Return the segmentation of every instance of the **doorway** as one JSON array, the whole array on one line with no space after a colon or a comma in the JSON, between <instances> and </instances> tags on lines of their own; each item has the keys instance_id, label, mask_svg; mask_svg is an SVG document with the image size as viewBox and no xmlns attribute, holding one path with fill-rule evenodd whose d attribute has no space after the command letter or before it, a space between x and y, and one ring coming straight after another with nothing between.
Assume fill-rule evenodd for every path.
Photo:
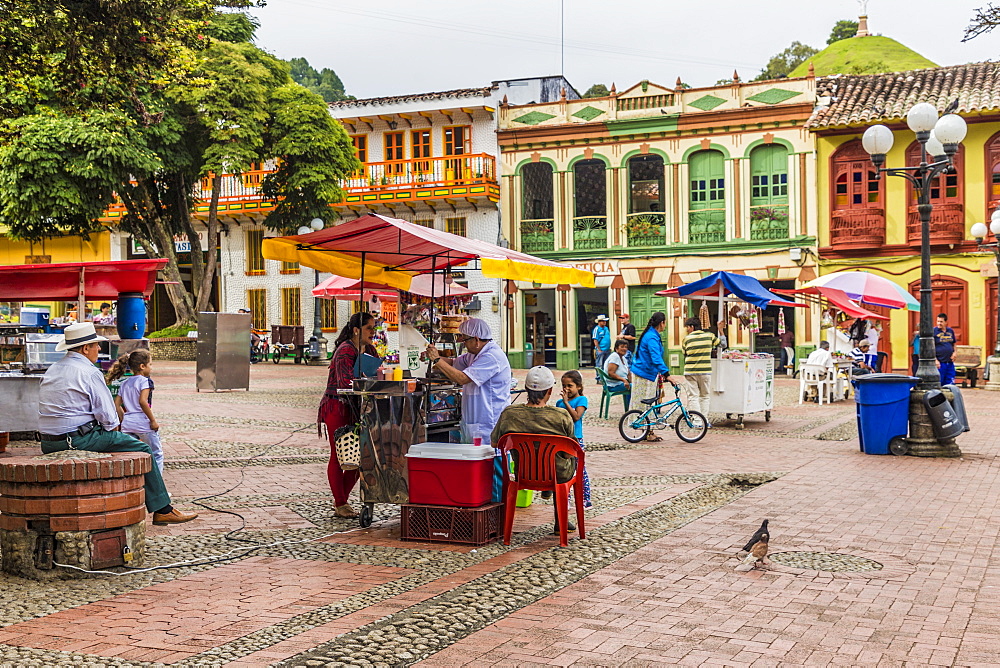
<instances>
[{"instance_id":1,"label":"doorway","mask_svg":"<svg viewBox=\"0 0 1000 668\"><path fill-rule=\"evenodd\" d=\"M789 347L794 349L796 341L795 332L795 309L776 306L769 306L763 309L760 327L760 331L755 338L755 352L771 353L776 360L781 360L783 347ZM768 290L779 289L795 289L795 281L761 281L762 285ZM783 333L779 331L783 320ZM779 368L780 364L776 362L775 369Z\"/></svg>"},{"instance_id":2,"label":"doorway","mask_svg":"<svg viewBox=\"0 0 1000 668\"><path fill-rule=\"evenodd\" d=\"M525 364L528 368L538 365L555 365L557 360L556 350L555 289L524 290L525 352ZM531 354L529 359L529 350Z\"/></svg>"},{"instance_id":3,"label":"doorway","mask_svg":"<svg viewBox=\"0 0 1000 668\"><path fill-rule=\"evenodd\" d=\"M995 349L996 351L998 294L998 279L994 278L987 281L987 315L986 330L987 334L986 339L989 347L984 353L984 357L988 357L992 355Z\"/></svg>"},{"instance_id":4,"label":"doorway","mask_svg":"<svg viewBox=\"0 0 1000 668\"><path fill-rule=\"evenodd\" d=\"M591 333L596 325L595 318L599 315L605 315L611 318L613 314L609 313L608 289L604 288L577 288L575 292L577 303L577 313L580 366L594 366L595 359L593 343Z\"/></svg>"},{"instance_id":5,"label":"doorway","mask_svg":"<svg viewBox=\"0 0 1000 668\"><path fill-rule=\"evenodd\" d=\"M963 280L947 276L936 275L931 278L932 313L931 320L933 324L938 313L945 313L948 318L948 326L954 330L956 338L956 345L968 345L967 330L968 332L967 283ZM911 311L910 318L909 341L919 330L919 312ZM911 293L919 302L920 296L920 280L912 282L909 287Z\"/></svg>"}]
</instances>

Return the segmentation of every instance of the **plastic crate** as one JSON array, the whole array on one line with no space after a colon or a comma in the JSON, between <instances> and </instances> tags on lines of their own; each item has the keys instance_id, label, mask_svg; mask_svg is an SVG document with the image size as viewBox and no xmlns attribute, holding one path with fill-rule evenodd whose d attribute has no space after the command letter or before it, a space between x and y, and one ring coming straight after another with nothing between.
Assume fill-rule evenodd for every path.
<instances>
[{"instance_id":1,"label":"plastic crate","mask_svg":"<svg viewBox=\"0 0 1000 668\"><path fill-rule=\"evenodd\" d=\"M493 503L476 508L465 508L427 505L405 504L401 506L401 539L405 541L438 542L442 543L472 545L484 545L499 539L502 533L503 504Z\"/></svg>"}]
</instances>

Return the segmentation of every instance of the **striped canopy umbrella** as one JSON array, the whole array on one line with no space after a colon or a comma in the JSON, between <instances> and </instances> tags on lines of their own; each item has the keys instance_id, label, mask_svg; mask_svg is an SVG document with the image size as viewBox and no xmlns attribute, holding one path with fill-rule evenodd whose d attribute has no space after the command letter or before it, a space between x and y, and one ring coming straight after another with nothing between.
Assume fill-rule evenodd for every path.
<instances>
[{"instance_id":1,"label":"striped canopy umbrella","mask_svg":"<svg viewBox=\"0 0 1000 668\"><path fill-rule=\"evenodd\" d=\"M919 302L903 288L892 281L883 277L863 271L845 271L821 276L803 285L804 288L817 287L830 287L843 291L850 298L859 302L866 304L896 309L904 308L913 311L920 311Z\"/></svg>"}]
</instances>

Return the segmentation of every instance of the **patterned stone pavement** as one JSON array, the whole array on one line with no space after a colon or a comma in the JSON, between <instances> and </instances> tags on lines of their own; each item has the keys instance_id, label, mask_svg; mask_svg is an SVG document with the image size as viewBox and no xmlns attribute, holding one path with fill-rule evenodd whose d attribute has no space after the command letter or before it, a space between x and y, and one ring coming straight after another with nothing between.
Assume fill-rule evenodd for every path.
<instances>
[{"instance_id":1,"label":"patterned stone pavement","mask_svg":"<svg viewBox=\"0 0 1000 668\"><path fill-rule=\"evenodd\" d=\"M1000 444L997 398L981 389L966 391L973 431L959 440L965 456L953 461L859 454L851 402L797 405L797 382L780 378L773 421L751 415L743 432L716 414L714 429L699 444L683 444L668 430L659 444L626 444L617 434L620 398L607 421L597 417L598 387L587 387L593 407L584 424L596 508L587 514L587 538L562 549L550 534L552 510L546 502L518 511L512 545L450 546L399 541L398 507L377 506L375 524L367 530L335 517L324 474L328 444L318 439L313 423L325 368L264 364L253 367L250 392L195 393L192 363L156 363L157 410L166 449L166 482L178 506L203 513L196 522L174 527L148 527L150 564L194 563L150 572L40 583L0 575L0 665L182 666L473 665L994 665L1000 662L997 454ZM773 561L767 569L736 573L736 551L765 516L771 520ZM16 443L9 453L30 453L31 443ZM198 501L229 513L197 507Z\"/></svg>"}]
</instances>

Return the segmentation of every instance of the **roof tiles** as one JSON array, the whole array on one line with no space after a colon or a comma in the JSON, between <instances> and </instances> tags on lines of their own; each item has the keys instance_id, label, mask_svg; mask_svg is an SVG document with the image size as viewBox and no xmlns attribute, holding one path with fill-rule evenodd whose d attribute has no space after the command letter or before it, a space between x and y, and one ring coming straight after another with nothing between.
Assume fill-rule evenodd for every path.
<instances>
[{"instance_id":1,"label":"roof tiles","mask_svg":"<svg viewBox=\"0 0 1000 668\"><path fill-rule=\"evenodd\" d=\"M489 96L494 88L491 87L459 89L445 91L421 93L386 97L336 101L329 103L329 107L337 109L343 109L355 107L375 106L394 103L438 100L446 98L477 97Z\"/></svg>"},{"instance_id":2,"label":"roof tiles","mask_svg":"<svg viewBox=\"0 0 1000 668\"><path fill-rule=\"evenodd\" d=\"M917 102L930 102L941 112L954 100L958 100L957 113L975 112L1000 108L1000 63L984 62L953 66L913 70L903 72L867 75L840 75L818 78L816 82L817 105L805 127L813 129L868 124L874 122L904 118L908 110Z\"/></svg>"}]
</instances>

